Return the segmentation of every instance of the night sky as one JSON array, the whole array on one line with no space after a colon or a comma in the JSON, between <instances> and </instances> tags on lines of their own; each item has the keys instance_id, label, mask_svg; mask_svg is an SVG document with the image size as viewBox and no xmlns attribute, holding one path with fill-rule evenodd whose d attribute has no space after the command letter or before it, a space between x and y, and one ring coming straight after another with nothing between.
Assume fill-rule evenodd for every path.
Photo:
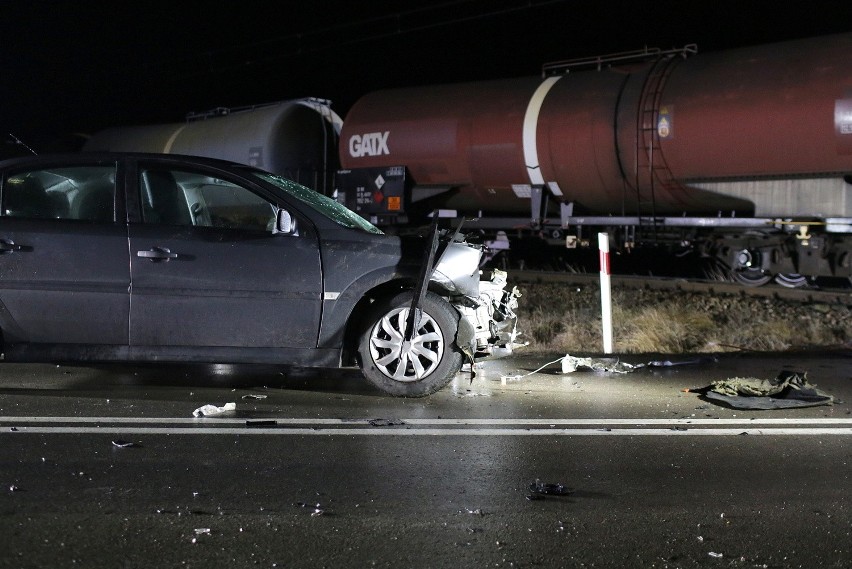
<instances>
[{"instance_id":1,"label":"night sky","mask_svg":"<svg viewBox=\"0 0 852 569\"><path fill-rule=\"evenodd\" d=\"M852 2L756 2L505 0L328 2L320 0L289 2L210 0L206 2L0 0L0 67L2 74L0 129L4 140L10 131L43 153L67 142L70 133L90 133L111 126L182 121L188 112L240 106L311 96L329 99L342 117L359 97L376 89L539 74L544 62L651 47L670 48L696 42L700 52L841 32L852 31Z\"/></svg>"}]
</instances>

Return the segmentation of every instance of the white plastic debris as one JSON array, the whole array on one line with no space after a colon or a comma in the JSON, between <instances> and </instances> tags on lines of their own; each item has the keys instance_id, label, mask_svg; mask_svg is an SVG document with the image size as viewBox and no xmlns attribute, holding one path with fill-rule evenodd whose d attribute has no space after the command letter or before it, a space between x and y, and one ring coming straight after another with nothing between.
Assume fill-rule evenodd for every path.
<instances>
[{"instance_id":1,"label":"white plastic debris","mask_svg":"<svg viewBox=\"0 0 852 569\"><path fill-rule=\"evenodd\" d=\"M210 404L205 405L193 411L193 416L196 417L219 415L236 409L236 402L230 402L220 407Z\"/></svg>"},{"instance_id":2,"label":"white plastic debris","mask_svg":"<svg viewBox=\"0 0 852 569\"><path fill-rule=\"evenodd\" d=\"M641 366L635 366L618 360L613 358L592 358L574 357L567 354L561 359L562 373L572 373L581 368L597 371L620 373L627 373Z\"/></svg>"},{"instance_id":3,"label":"white plastic debris","mask_svg":"<svg viewBox=\"0 0 852 569\"><path fill-rule=\"evenodd\" d=\"M525 376L518 374L513 375L501 375L501 385L505 385L510 382L520 381Z\"/></svg>"},{"instance_id":4,"label":"white plastic debris","mask_svg":"<svg viewBox=\"0 0 852 569\"><path fill-rule=\"evenodd\" d=\"M571 373L576 371L578 366L577 358L566 355L561 361L561 366L563 374Z\"/></svg>"}]
</instances>

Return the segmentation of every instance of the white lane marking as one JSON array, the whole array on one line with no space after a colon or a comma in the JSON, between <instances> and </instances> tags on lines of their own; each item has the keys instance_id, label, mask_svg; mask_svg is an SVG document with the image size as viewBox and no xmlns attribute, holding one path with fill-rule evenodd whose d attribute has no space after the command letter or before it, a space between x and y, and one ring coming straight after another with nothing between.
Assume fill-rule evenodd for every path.
<instances>
[{"instance_id":1,"label":"white lane marking","mask_svg":"<svg viewBox=\"0 0 852 569\"><path fill-rule=\"evenodd\" d=\"M809 435L852 435L852 427L842 428L825 427L821 428L789 428L783 427L762 429L742 428L657 429L651 428L590 429L586 428L562 429L515 429L493 428L488 429L426 428L356 428L352 429L322 428L195 427L18 427L16 431L3 430L0 434L111 434L134 435L234 435L363 436L701 436L778 435L794 436Z\"/></svg>"},{"instance_id":2,"label":"white lane marking","mask_svg":"<svg viewBox=\"0 0 852 569\"><path fill-rule=\"evenodd\" d=\"M96 434L157 435L179 434L190 435L252 435L424 436L693 436L769 435L852 435L852 418L728 418L724 419L688 418L658 419L524 419L520 418L450 419L431 419L261 418L209 417L201 418L167 417L0 417L0 434L28 433L49 434ZM388 421L388 425L376 425L375 421ZM171 425L158 427L148 425Z\"/></svg>"},{"instance_id":3,"label":"white lane marking","mask_svg":"<svg viewBox=\"0 0 852 569\"><path fill-rule=\"evenodd\" d=\"M480 419L410 418L399 418L388 415L383 417L363 418L291 418L269 417L204 417L200 418L174 417L98 417L0 416L0 423L18 424L25 423L100 423L185 424L244 424L248 421L274 421L281 425L368 425L375 421L390 420L407 425L478 425L583 426L593 425L608 426L631 425L635 426L650 425L848 425L852 426L852 418L720 418L716 419L706 418L637 419L623 418L598 419L588 418L577 419L485 418Z\"/></svg>"}]
</instances>

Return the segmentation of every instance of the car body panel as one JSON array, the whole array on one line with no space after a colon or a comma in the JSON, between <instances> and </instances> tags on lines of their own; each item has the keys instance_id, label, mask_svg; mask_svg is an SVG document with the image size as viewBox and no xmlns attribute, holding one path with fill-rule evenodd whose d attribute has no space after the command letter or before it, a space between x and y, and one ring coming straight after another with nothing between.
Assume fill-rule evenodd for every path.
<instances>
[{"instance_id":1,"label":"car body panel","mask_svg":"<svg viewBox=\"0 0 852 569\"><path fill-rule=\"evenodd\" d=\"M0 327L5 343L25 342L66 344L73 342L108 345L125 345L128 337L129 291L130 278L127 260L127 230L123 222L124 198L116 184L123 172L120 164L113 158L85 157L68 160L60 157L35 160L30 158L8 161L0 182L3 208L0 226ZM76 183L68 183L68 175L77 176Z\"/></svg>"},{"instance_id":2,"label":"car body panel","mask_svg":"<svg viewBox=\"0 0 852 569\"><path fill-rule=\"evenodd\" d=\"M116 224L92 224L66 220L4 219L0 232L0 239L20 248L0 255L0 299L4 307L0 321L6 342L66 343L70 341L97 344L126 344L128 337L129 290L130 278L127 260L127 229Z\"/></svg>"},{"instance_id":3,"label":"car body panel","mask_svg":"<svg viewBox=\"0 0 852 569\"><path fill-rule=\"evenodd\" d=\"M422 255L422 247L412 241L393 236L360 234L354 239L344 230L330 229L324 232L327 237L322 240L323 262L325 281L323 315L319 346L326 347L341 344L345 333L347 322L354 307L371 291L391 283L411 286L414 282ZM351 267L359 267L356 272Z\"/></svg>"},{"instance_id":4,"label":"car body panel","mask_svg":"<svg viewBox=\"0 0 852 569\"><path fill-rule=\"evenodd\" d=\"M209 227L183 228L133 224L130 228L131 304L130 316L131 346L152 346L315 347L320 319L322 282L318 245L315 237L309 233L296 236L251 233ZM178 257L160 260L139 257L137 253L155 249L168 250Z\"/></svg>"},{"instance_id":5,"label":"car body panel","mask_svg":"<svg viewBox=\"0 0 852 569\"><path fill-rule=\"evenodd\" d=\"M3 357L11 361L118 361L272 363L310 367L334 367L351 363L352 341L364 324L359 319L373 302L416 287L424 257L423 240L388 236L331 200L281 178L244 165L197 157L127 153L84 154L21 158L0 162L0 193L5 208L0 213L0 323ZM460 288L444 275L441 282L429 282L460 315L470 356L484 354L496 339L492 315L511 323L513 295L502 295L503 284L494 285L494 298L480 297L476 281L480 249L461 256L466 284ZM58 215L28 214L13 201L7 205L7 194L20 196L31 179L52 185L49 190L65 199L68 211ZM80 196L100 194L106 182L115 194L91 211L78 204ZM179 195L176 217L161 205L168 195ZM75 178L68 173L80 168L89 178Z\"/></svg>"}]
</instances>

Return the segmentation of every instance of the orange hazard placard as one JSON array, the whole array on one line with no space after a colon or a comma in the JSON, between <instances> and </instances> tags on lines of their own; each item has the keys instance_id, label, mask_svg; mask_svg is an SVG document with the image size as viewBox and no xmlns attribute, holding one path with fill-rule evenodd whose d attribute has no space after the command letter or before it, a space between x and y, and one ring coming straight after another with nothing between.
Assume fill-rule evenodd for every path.
<instances>
[{"instance_id":1,"label":"orange hazard placard","mask_svg":"<svg viewBox=\"0 0 852 569\"><path fill-rule=\"evenodd\" d=\"M387 207L388 211L399 211L401 208L401 198L397 196L387 196Z\"/></svg>"}]
</instances>

